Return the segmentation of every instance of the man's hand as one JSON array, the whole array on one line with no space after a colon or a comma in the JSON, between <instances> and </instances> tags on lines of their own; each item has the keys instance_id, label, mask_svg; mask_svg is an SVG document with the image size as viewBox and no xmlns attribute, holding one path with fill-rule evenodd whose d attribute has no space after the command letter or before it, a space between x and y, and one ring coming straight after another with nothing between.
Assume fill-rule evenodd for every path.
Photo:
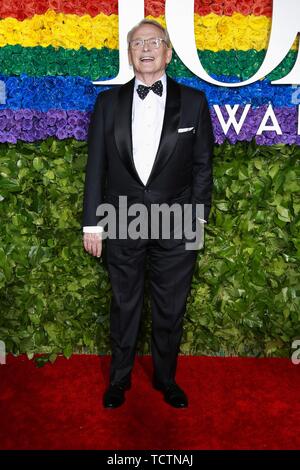
<instances>
[{"instance_id":1,"label":"man's hand","mask_svg":"<svg viewBox=\"0 0 300 470\"><path fill-rule=\"evenodd\" d=\"M99 233L84 233L83 236L83 242L85 250L94 256L100 257L102 252L102 241L101 234Z\"/></svg>"}]
</instances>

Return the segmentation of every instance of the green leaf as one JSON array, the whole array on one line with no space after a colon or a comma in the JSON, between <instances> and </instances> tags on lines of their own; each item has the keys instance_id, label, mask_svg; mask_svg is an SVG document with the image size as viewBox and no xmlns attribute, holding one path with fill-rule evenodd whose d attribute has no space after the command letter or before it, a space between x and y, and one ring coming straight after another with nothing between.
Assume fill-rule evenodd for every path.
<instances>
[{"instance_id":1,"label":"green leaf","mask_svg":"<svg viewBox=\"0 0 300 470\"><path fill-rule=\"evenodd\" d=\"M218 202L216 203L216 207L221 211L226 211L224 212L228 211L228 203L224 201L225 202Z\"/></svg>"},{"instance_id":2,"label":"green leaf","mask_svg":"<svg viewBox=\"0 0 300 470\"><path fill-rule=\"evenodd\" d=\"M33 166L35 170L40 171L44 168L44 166L42 158L38 157L35 157L33 160Z\"/></svg>"},{"instance_id":3,"label":"green leaf","mask_svg":"<svg viewBox=\"0 0 300 470\"><path fill-rule=\"evenodd\" d=\"M292 221L291 220L290 215L289 217L289 212L287 208L281 206L277 206L276 209L278 214L278 218L283 221L288 222Z\"/></svg>"},{"instance_id":4,"label":"green leaf","mask_svg":"<svg viewBox=\"0 0 300 470\"><path fill-rule=\"evenodd\" d=\"M70 358L72 354L73 348L71 344L69 344L64 347L63 353L66 358Z\"/></svg>"}]
</instances>

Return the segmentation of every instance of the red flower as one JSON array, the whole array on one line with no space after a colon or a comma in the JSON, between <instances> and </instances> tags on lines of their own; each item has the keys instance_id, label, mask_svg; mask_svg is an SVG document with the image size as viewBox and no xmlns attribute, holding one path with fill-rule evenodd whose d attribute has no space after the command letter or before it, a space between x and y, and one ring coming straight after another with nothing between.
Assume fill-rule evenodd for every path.
<instances>
[{"instance_id":1,"label":"red flower","mask_svg":"<svg viewBox=\"0 0 300 470\"><path fill-rule=\"evenodd\" d=\"M270 16L272 15L272 4L271 0L254 0L253 10L253 14L257 16L261 15Z\"/></svg>"},{"instance_id":2,"label":"red flower","mask_svg":"<svg viewBox=\"0 0 300 470\"><path fill-rule=\"evenodd\" d=\"M219 3L220 4L216 3L213 3L211 6L211 12L216 14L218 15L222 15L223 13L223 5Z\"/></svg>"},{"instance_id":3,"label":"red flower","mask_svg":"<svg viewBox=\"0 0 300 470\"><path fill-rule=\"evenodd\" d=\"M204 16L210 14L211 12L211 10L209 6L202 6L198 9L194 11L196 11L199 12L200 16Z\"/></svg>"},{"instance_id":4,"label":"red flower","mask_svg":"<svg viewBox=\"0 0 300 470\"><path fill-rule=\"evenodd\" d=\"M61 1L59 0L48 0L48 9L50 9L55 11L59 11L61 6ZM39 5L40 2L35 2L37 7L38 4Z\"/></svg>"},{"instance_id":5,"label":"red flower","mask_svg":"<svg viewBox=\"0 0 300 470\"><path fill-rule=\"evenodd\" d=\"M74 14L78 9L77 1L75 0L71 0L67 2L64 2L62 9L65 14ZM57 8L57 11L61 11L61 8ZM54 0L50 0L52 1Z\"/></svg>"},{"instance_id":6,"label":"red flower","mask_svg":"<svg viewBox=\"0 0 300 470\"><path fill-rule=\"evenodd\" d=\"M118 0L106 0L104 1L102 0L101 5L101 9L100 9L103 13L107 15L111 15L113 13L117 13L118 11ZM96 2L95 5L99 4L99 2Z\"/></svg>"},{"instance_id":7,"label":"red flower","mask_svg":"<svg viewBox=\"0 0 300 470\"><path fill-rule=\"evenodd\" d=\"M200 3L200 5L209 5L213 3L216 3L216 0L201 0Z\"/></svg>"},{"instance_id":8,"label":"red flower","mask_svg":"<svg viewBox=\"0 0 300 470\"><path fill-rule=\"evenodd\" d=\"M245 2L241 3L237 3L237 11L242 14L246 16L251 14L252 13L252 9L253 5L248 3L251 3L249 2L245 3Z\"/></svg>"},{"instance_id":9,"label":"red flower","mask_svg":"<svg viewBox=\"0 0 300 470\"><path fill-rule=\"evenodd\" d=\"M151 15L155 17L158 16L163 13L164 7L162 0L150 0L145 2L145 16Z\"/></svg>"},{"instance_id":10,"label":"red flower","mask_svg":"<svg viewBox=\"0 0 300 470\"><path fill-rule=\"evenodd\" d=\"M227 16L232 16L235 11L236 11L235 7L229 4L225 4L224 10L224 14Z\"/></svg>"},{"instance_id":11,"label":"red flower","mask_svg":"<svg viewBox=\"0 0 300 470\"><path fill-rule=\"evenodd\" d=\"M255 16L259 16L264 14L264 10L263 6L259 5L255 5L253 8L253 13Z\"/></svg>"},{"instance_id":12,"label":"red flower","mask_svg":"<svg viewBox=\"0 0 300 470\"><path fill-rule=\"evenodd\" d=\"M267 5L263 10L263 15L268 16L272 16L272 12L273 10L272 6L268 7Z\"/></svg>"},{"instance_id":13,"label":"red flower","mask_svg":"<svg viewBox=\"0 0 300 470\"><path fill-rule=\"evenodd\" d=\"M32 5L32 8L35 8L35 13L38 14L44 14L49 8L49 0L41 0L35 1L37 0L32 0L23 4L25 8L27 7L27 3Z\"/></svg>"},{"instance_id":14,"label":"red flower","mask_svg":"<svg viewBox=\"0 0 300 470\"><path fill-rule=\"evenodd\" d=\"M103 7L98 4L98 5L94 2L88 2L88 3L84 5L85 4L80 5L81 14L83 15L87 13L87 11L89 15L93 17L97 16L100 12L104 12L102 13L107 14L105 11L105 6Z\"/></svg>"},{"instance_id":15,"label":"red flower","mask_svg":"<svg viewBox=\"0 0 300 470\"><path fill-rule=\"evenodd\" d=\"M31 17L35 14L44 14L46 11L48 7L48 1L41 1L37 3L36 1L32 0L31 1L27 1L23 6L23 11L24 19L27 17ZM20 16L18 14L18 18L21 20Z\"/></svg>"}]
</instances>

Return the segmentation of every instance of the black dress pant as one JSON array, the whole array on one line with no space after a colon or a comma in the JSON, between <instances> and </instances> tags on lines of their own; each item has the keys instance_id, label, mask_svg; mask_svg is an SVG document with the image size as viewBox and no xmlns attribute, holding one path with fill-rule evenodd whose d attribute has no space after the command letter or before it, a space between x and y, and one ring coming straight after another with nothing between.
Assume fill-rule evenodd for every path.
<instances>
[{"instance_id":1,"label":"black dress pant","mask_svg":"<svg viewBox=\"0 0 300 470\"><path fill-rule=\"evenodd\" d=\"M157 240L115 240L107 239L105 251L106 262L112 289L112 298L110 314L110 330L112 353L110 372L110 383L126 383L130 377L131 371L133 367L143 305L146 265L147 263L150 286L152 318L151 352L155 379L163 385L175 380L177 360L183 329L183 319L186 307L186 303L194 271L197 254L197 250L186 250L184 241L180 240L171 248L165 248L160 245Z\"/></svg>"}]
</instances>

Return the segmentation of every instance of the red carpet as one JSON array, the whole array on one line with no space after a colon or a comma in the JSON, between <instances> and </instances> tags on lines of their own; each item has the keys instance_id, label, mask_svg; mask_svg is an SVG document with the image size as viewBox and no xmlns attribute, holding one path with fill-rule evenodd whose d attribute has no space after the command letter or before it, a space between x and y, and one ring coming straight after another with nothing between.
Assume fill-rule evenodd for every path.
<instances>
[{"instance_id":1,"label":"red carpet","mask_svg":"<svg viewBox=\"0 0 300 470\"><path fill-rule=\"evenodd\" d=\"M55 363L38 368L24 356L16 358L9 356L6 365L0 365L0 449L117 449L121 450L224 449L300 449L300 402L299 398L300 382L300 366L294 365L287 359L223 358L180 356L178 366L177 382L188 392L190 407L182 410L174 409L164 402L161 393L151 388L152 363L150 356L136 357L132 389L126 393L126 402L121 408L110 410L102 408L102 395L107 383L110 356L80 356L76 355L67 360L60 357Z\"/></svg>"}]
</instances>

